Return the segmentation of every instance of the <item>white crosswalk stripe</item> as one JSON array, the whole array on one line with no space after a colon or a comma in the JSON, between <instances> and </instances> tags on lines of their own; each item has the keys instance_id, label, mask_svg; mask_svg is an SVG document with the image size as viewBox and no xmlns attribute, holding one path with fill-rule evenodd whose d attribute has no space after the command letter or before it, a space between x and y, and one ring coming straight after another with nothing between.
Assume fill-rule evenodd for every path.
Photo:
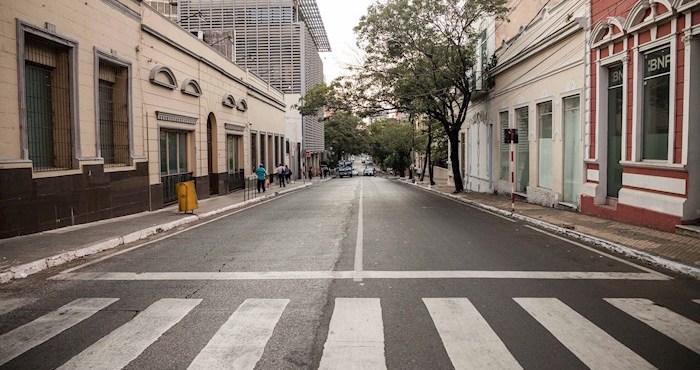
<instances>
[{"instance_id":1,"label":"white crosswalk stripe","mask_svg":"<svg viewBox=\"0 0 700 370\"><path fill-rule=\"evenodd\" d=\"M35 298L0 298L0 315L3 315L14 310L34 302L38 299Z\"/></svg>"},{"instance_id":2,"label":"white crosswalk stripe","mask_svg":"<svg viewBox=\"0 0 700 370\"><path fill-rule=\"evenodd\" d=\"M203 300L199 299L173 299L165 298L156 302L140 313L133 319L99 340L63 365L59 369L63 370L74 369L89 369L93 370L106 369L121 369L134 359L161 336L167 330L178 322Z\"/></svg>"},{"instance_id":3,"label":"white crosswalk stripe","mask_svg":"<svg viewBox=\"0 0 700 370\"><path fill-rule=\"evenodd\" d=\"M484 317L468 298L422 298L423 302L454 369L521 369L521 365ZM263 356L266 348L289 303L289 299L250 299L245 300L209 340L189 366L189 370L254 369ZM553 298L513 298L524 310L521 315L530 315L590 369L649 369L654 367L643 358L560 300ZM386 369L384 329L381 300L377 298L336 298L320 363L319 369ZM134 318L97 341L62 365L59 369L121 369L140 356L150 346L201 303L201 299L164 299L157 300ZM0 336L0 366L76 325L115 302L119 298L82 298L71 302L30 322ZM604 298L606 302L696 353L700 353L700 324L666 308L656 305L652 300L639 298ZM0 308L9 310L36 301L31 298L3 299Z\"/></svg>"},{"instance_id":4,"label":"white crosswalk stripe","mask_svg":"<svg viewBox=\"0 0 700 370\"><path fill-rule=\"evenodd\" d=\"M0 336L0 365L4 364L16 357L38 345L48 340L69 328L88 318L97 312L118 300L117 298L82 298L73 301L52 312L40 317L33 321Z\"/></svg>"},{"instance_id":5,"label":"white crosswalk stripe","mask_svg":"<svg viewBox=\"0 0 700 370\"><path fill-rule=\"evenodd\" d=\"M375 370L386 369L384 349L384 330L379 298L336 298L333 314L330 321L328 337L324 345L324 349L319 368L320 370L333 369L351 370L356 369L371 369Z\"/></svg>"},{"instance_id":6,"label":"white crosswalk stripe","mask_svg":"<svg viewBox=\"0 0 700 370\"><path fill-rule=\"evenodd\" d=\"M633 317L643 322L656 330L673 339L684 346L700 354L700 324L693 321L663 307L655 305L651 300L645 299L619 298L607 298L604 300Z\"/></svg>"},{"instance_id":7,"label":"white crosswalk stripe","mask_svg":"<svg viewBox=\"0 0 700 370\"><path fill-rule=\"evenodd\" d=\"M560 341L565 346L585 364L592 369L654 369L655 367L591 322L556 298L514 298L514 300Z\"/></svg>"},{"instance_id":8,"label":"white crosswalk stripe","mask_svg":"<svg viewBox=\"0 0 700 370\"><path fill-rule=\"evenodd\" d=\"M201 352L197 356L187 369L194 370L202 370L233 369L237 370L254 369L261 357L268 341L289 300L285 299L247 299L217 332Z\"/></svg>"},{"instance_id":9,"label":"white crosswalk stripe","mask_svg":"<svg viewBox=\"0 0 700 370\"><path fill-rule=\"evenodd\" d=\"M422 298L434 322L444 346L455 369L518 369L522 368L489 325L469 300L465 298Z\"/></svg>"}]
</instances>

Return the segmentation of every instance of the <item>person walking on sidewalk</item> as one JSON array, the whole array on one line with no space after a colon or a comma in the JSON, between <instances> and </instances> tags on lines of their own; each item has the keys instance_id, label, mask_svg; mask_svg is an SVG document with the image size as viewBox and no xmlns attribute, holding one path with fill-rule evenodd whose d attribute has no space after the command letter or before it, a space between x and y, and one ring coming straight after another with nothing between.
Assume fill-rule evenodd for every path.
<instances>
[{"instance_id":1,"label":"person walking on sidewalk","mask_svg":"<svg viewBox=\"0 0 700 370\"><path fill-rule=\"evenodd\" d=\"M291 183L291 176L292 172L290 168L286 164L284 165L285 171L284 171L286 183Z\"/></svg>"},{"instance_id":2,"label":"person walking on sidewalk","mask_svg":"<svg viewBox=\"0 0 700 370\"><path fill-rule=\"evenodd\" d=\"M261 164L255 169L255 173L257 174L257 192L260 193L262 188L262 190L263 194L266 190L265 187L266 171L263 164Z\"/></svg>"},{"instance_id":3,"label":"person walking on sidewalk","mask_svg":"<svg viewBox=\"0 0 700 370\"><path fill-rule=\"evenodd\" d=\"M282 187L286 187L285 181L286 175L286 170L284 165L280 163L276 170L279 180L279 186Z\"/></svg>"}]
</instances>

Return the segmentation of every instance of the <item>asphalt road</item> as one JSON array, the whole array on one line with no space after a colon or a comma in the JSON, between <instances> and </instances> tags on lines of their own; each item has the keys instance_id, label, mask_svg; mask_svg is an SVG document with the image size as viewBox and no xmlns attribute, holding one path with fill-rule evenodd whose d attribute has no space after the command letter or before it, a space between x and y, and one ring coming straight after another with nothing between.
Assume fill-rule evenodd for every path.
<instances>
[{"instance_id":1,"label":"asphalt road","mask_svg":"<svg viewBox=\"0 0 700 370\"><path fill-rule=\"evenodd\" d=\"M627 368L698 369L700 362L700 289L699 282L629 261L404 184L380 176L336 179L206 222L55 269L0 287L0 368L33 369L178 369L221 368L258 369L465 369L512 368L543 369Z\"/></svg>"}]
</instances>

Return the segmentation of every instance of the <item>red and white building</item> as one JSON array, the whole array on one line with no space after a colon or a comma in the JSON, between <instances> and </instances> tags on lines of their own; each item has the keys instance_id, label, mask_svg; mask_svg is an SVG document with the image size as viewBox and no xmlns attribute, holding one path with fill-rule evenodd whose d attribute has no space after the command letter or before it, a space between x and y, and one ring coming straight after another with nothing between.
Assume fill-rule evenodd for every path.
<instances>
[{"instance_id":1,"label":"red and white building","mask_svg":"<svg viewBox=\"0 0 700 370\"><path fill-rule=\"evenodd\" d=\"M580 210L584 213L672 231L679 224L697 223L700 219L700 0L592 0L591 5L591 25L587 74L587 115L584 136L585 180L581 190Z\"/></svg>"}]
</instances>

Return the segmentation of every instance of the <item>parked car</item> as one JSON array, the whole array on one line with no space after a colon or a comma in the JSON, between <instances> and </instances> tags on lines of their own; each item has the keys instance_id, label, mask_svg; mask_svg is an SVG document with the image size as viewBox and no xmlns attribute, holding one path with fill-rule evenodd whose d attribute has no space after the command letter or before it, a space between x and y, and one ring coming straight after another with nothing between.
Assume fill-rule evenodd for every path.
<instances>
[{"instance_id":1,"label":"parked car","mask_svg":"<svg viewBox=\"0 0 700 370\"><path fill-rule=\"evenodd\" d=\"M354 169L351 170L352 175L357 176L359 174L358 170Z\"/></svg>"},{"instance_id":2,"label":"parked car","mask_svg":"<svg viewBox=\"0 0 700 370\"><path fill-rule=\"evenodd\" d=\"M338 176L341 178L345 176L352 177L353 175L353 168L350 166L344 166L338 168Z\"/></svg>"},{"instance_id":3,"label":"parked car","mask_svg":"<svg viewBox=\"0 0 700 370\"><path fill-rule=\"evenodd\" d=\"M363 175L366 176L375 176L375 168L372 166L366 166L363 171Z\"/></svg>"}]
</instances>

